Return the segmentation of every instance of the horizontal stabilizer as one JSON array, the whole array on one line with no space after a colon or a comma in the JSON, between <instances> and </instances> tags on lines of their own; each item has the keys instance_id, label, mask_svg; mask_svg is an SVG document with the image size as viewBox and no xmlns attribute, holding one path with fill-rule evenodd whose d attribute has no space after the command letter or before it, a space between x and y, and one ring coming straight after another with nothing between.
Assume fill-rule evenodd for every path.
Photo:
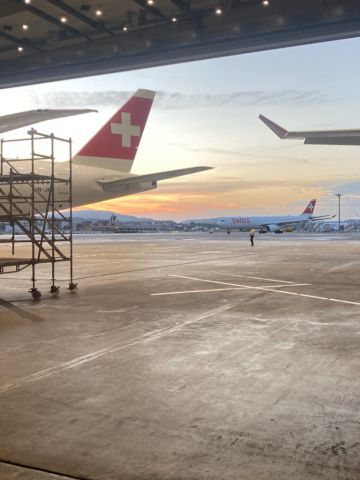
<instances>
[{"instance_id":1,"label":"horizontal stabilizer","mask_svg":"<svg viewBox=\"0 0 360 480\"><path fill-rule=\"evenodd\" d=\"M360 129L344 129L336 130L292 131L288 131L263 115L259 115L259 119L265 123L280 139L287 139L304 140L304 144L331 145L360 145Z\"/></svg>"},{"instance_id":2,"label":"horizontal stabilizer","mask_svg":"<svg viewBox=\"0 0 360 480\"><path fill-rule=\"evenodd\" d=\"M0 117L0 133L3 133L12 130L44 121L80 114L92 112L96 112L98 110L88 109L39 109L37 110L33 110L6 115Z\"/></svg>"},{"instance_id":3,"label":"horizontal stabilizer","mask_svg":"<svg viewBox=\"0 0 360 480\"><path fill-rule=\"evenodd\" d=\"M281 226L294 224L298 224L306 222L310 222L319 221L329 220L335 217L337 215L323 215L319 216L312 216L300 218L297 220L285 221L277 222L277 224Z\"/></svg>"},{"instance_id":4,"label":"horizontal stabilizer","mask_svg":"<svg viewBox=\"0 0 360 480\"><path fill-rule=\"evenodd\" d=\"M317 221L328 220L332 219L336 217L336 214L332 214L334 215L330 215L312 216L308 219L312 221Z\"/></svg>"},{"instance_id":5,"label":"horizontal stabilizer","mask_svg":"<svg viewBox=\"0 0 360 480\"><path fill-rule=\"evenodd\" d=\"M112 177L111 179L98 179L97 183L106 189L106 187L121 187L125 185L136 184L148 182L154 182L167 179L176 177L195 173L211 169L214 167L197 166L199 167L194 167L174 170L142 175L136 175L130 176L126 178L121 178L117 179Z\"/></svg>"}]
</instances>

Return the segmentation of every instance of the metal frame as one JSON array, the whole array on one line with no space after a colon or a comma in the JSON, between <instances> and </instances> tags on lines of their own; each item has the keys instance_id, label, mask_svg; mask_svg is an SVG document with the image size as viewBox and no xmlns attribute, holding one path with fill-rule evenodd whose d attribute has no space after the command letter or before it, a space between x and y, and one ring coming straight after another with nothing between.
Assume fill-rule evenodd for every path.
<instances>
[{"instance_id":1,"label":"metal frame","mask_svg":"<svg viewBox=\"0 0 360 480\"><path fill-rule=\"evenodd\" d=\"M12 258L0 258L0 274L17 272L31 266L32 272L30 292L34 299L40 299L41 293L36 286L37 280L37 265L41 263L51 263L51 282L50 293L57 296L60 288L56 283L56 263L65 261L69 263L69 290L74 291L77 287L73 280L72 189L72 140L40 133L33 129L28 132L29 137L12 140L1 140L0 149L0 222L9 222L12 227L11 239L0 239L0 243L10 243ZM5 148L9 143L14 144L24 143L30 146L30 157L11 159L5 155ZM65 143L68 154L68 161L64 163L55 162L55 143ZM30 245L31 253L29 257L15 258L15 251L18 243L26 243ZM24 235L20 239L16 234L16 227ZM48 150L48 154L38 153L43 150L44 144ZM67 192L60 195L61 185ZM66 173L58 173L60 168L66 169ZM66 227L61 230L59 221ZM39 160L43 161L40 171ZM62 213L63 209L67 209L67 214ZM17 167L17 162L21 162L21 167Z\"/></svg>"}]
</instances>

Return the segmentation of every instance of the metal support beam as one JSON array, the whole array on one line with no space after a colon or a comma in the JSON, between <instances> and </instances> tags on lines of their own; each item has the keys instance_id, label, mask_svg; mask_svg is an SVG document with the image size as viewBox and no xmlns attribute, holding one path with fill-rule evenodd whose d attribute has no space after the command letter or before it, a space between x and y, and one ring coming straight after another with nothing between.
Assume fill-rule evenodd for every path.
<instances>
[{"instance_id":1,"label":"metal support beam","mask_svg":"<svg viewBox=\"0 0 360 480\"><path fill-rule=\"evenodd\" d=\"M176 6L185 13L189 13L191 12L190 3L189 1L179 0L169 0Z\"/></svg>"},{"instance_id":2,"label":"metal support beam","mask_svg":"<svg viewBox=\"0 0 360 480\"><path fill-rule=\"evenodd\" d=\"M24 46L29 47L35 50L39 52L43 51L39 48L33 45L31 41L27 38L19 39L3 31L0 31L0 36L6 39L10 42L15 44L19 46Z\"/></svg>"},{"instance_id":3,"label":"metal support beam","mask_svg":"<svg viewBox=\"0 0 360 480\"><path fill-rule=\"evenodd\" d=\"M158 8L155 7L150 5L144 0L132 0L144 9L153 15L158 17L164 19L165 17Z\"/></svg>"},{"instance_id":4,"label":"metal support beam","mask_svg":"<svg viewBox=\"0 0 360 480\"><path fill-rule=\"evenodd\" d=\"M104 31L109 34L114 35L112 31L104 26L101 22L93 20L72 7L68 5L62 0L45 0L48 2L81 21L82 22L87 25L98 31Z\"/></svg>"},{"instance_id":5,"label":"metal support beam","mask_svg":"<svg viewBox=\"0 0 360 480\"><path fill-rule=\"evenodd\" d=\"M45 0L49 3L55 6L86 24L94 29L98 27L98 22L95 21L89 18L85 15L71 7L61 0Z\"/></svg>"},{"instance_id":6,"label":"metal support beam","mask_svg":"<svg viewBox=\"0 0 360 480\"><path fill-rule=\"evenodd\" d=\"M37 8L29 4L25 4L26 9L35 15L54 25L58 26L62 30L68 31L77 36L82 36L91 41L91 38L77 29L68 25L67 23L63 23L56 18ZM23 3L22 0L13 0L19 3Z\"/></svg>"}]
</instances>

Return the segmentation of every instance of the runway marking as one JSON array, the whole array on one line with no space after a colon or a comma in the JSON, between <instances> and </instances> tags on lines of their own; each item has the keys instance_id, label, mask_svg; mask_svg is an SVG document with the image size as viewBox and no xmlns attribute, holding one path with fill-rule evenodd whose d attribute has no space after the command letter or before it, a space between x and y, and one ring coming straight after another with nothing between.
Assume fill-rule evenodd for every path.
<instances>
[{"instance_id":1,"label":"runway marking","mask_svg":"<svg viewBox=\"0 0 360 480\"><path fill-rule=\"evenodd\" d=\"M210 283L218 284L227 285L235 287L242 287L242 289L257 290L277 293L297 296L329 301L360 306L360 302L355 302L325 297L299 293L282 290L277 290L273 287L269 288L265 286L266 287L249 286L240 284L236 284L230 283L197 278L171 274L170 277L182 278L185 279ZM293 285L285 285L288 286L295 286Z\"/></svg>"},{"instance_id":2,"label":"runway marking","mask_svg":"<svg viewBox=\"0 0 360 480\"><path fill-rule=\"evenodd\" d=\"M350 304L356 305L360 305L360 302L355 302L342 300L331 298L330 298L327 300L334 302L338 302Z\"/></svg>"},{"instance_id":3,"label":"runway marking","mask_svg":"<svg viewBox=\"0 0 360 480\"><path fill-rule=\"evenodd\" d=\"M245 288L243 287L229 287L229 288L209 289L181 291L167 292L155 293L151 293L150 296L160 296L171 295L182 294L197 293L216 292L220 291L237 290L242 290Z\"/></svg>"},{"instance_id":4,"label":"runway marking","mask_svg":"<svg viewBox=\"0 0 360 480\"><path fill-rule=\"evenodd\" d=\"M61 363L52 367L39 371L4 385L0 389L0 394L13 390L23 385L47 378L57 373L74 368L75 368L107 355L117 352L121 350L141 343L145 343L159 339L170 333L176 332L185 326L195 323L232 308L233 305L229 304L210 310L191 320L185 321L180 324L149 332L131 341L121 344L114 344L106 348L78 357L66 362Z\"/></svg>"},{"instance_id":5,"label":"runway marking","mask_svg":"<svg viewBox=\"0 0 360 480\"><path fill-rule=\"evenodd\" d=\"M299 293L300 296L316 299L325 300L323 299L327 300L331 300L327 297L318 296L314 295L306 294L301 294ZM345 302L346 301L338 300L341 302Z\"/></svg>"},{"instance_id":6,"label":"runway marking","mask_svg":"<svg viewBox=\"0 0 360 480\"><path fill-rule=\"evenodd\" d=\"M271 285L265 285L261 287L263 288L272 288L270 289L278 288L291 287L306 286L310 286L313 284L309 283L293 283L289 284Z\"/></svg>"},{"instance_id":7,"label":"runway marking","mask_svg":"<svg viewBox=\"0 0 360 480\"><path fill-rule=\"evenodd\" d=\"M197 293L216 292L234 290L241 290L249 288L249 286L241 286L239 287L218 288L212 289L205 289L195 290L179 291L167 292L155 293L151 293L150 296L163 296L167 295L186 294ZM304 283L305 284L280 285L272 286L264 286L261 288L274 288L289 287L304 286L308 286L312 284L308 284Z\"/></svg>"},{"instance_id":8,"label":"runway marking","mask_svg":"<svg viewBox=\"0 0 360 480\"><path fill-rule=\"evenodd\" d=\"M262 280L274 282L284 283L289 284L293 284L294 282L282 280L265 278L261 277L252 276L248 276L239 274L231 274L223 272L216 272L221 275L225 275L235 277L241 277L245 278Z\"/></svg>"},{"instance_id":9,"label":"runway marking","mask_svg":"<svg viewBox=\"0 0 360 480\"><path fill-rule=\"evenodd\" d=\"M202 263L208 262L208 263L220 260L233 260L233 256L225 256L227 257L205 258L192 261L184 262L173 264L167 264L141 268L129 270L125 270L114 272L100 274L83 276L78 276L74 279L79 280L97 278L102 277L122 275L128 273L135 273L145 271L179 266ZM259 264L260 263L267 263L260 261L255 261L251 263ZM87 264L87 266L98 265L99 263L93 264ZM124 261L120 261L115 263L121 263Z\"/></svg>"}]
</instances>

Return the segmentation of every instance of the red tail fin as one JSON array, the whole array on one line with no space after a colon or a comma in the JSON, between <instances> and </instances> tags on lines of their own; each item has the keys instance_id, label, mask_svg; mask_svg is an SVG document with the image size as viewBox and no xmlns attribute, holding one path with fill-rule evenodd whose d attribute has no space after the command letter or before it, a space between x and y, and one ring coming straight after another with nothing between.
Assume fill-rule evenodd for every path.
<instances>
[{"instance_id":1,"label":"red tail fin","mask_svg":"<svg viewBox=\"0 0 360 480\"><path fill-rule=\"evenodd\" d=\"M313 214L315 207L316 203L316 199L312 199L309 203L305 209L302 214L306 214L310 215Z\"/></svg>"},{"instance_id":2,"label":"red tail fin","mask_svg":"<svg viewBox=\"0 0 360 480\"><path fill-rule=\"evenodd\" d=\"M135 157L155 95L155 92L148 90L140 89L130 98L78 153L74 160L77 163L120 170L129 172Z\"/></svg>"}]
</instances>

